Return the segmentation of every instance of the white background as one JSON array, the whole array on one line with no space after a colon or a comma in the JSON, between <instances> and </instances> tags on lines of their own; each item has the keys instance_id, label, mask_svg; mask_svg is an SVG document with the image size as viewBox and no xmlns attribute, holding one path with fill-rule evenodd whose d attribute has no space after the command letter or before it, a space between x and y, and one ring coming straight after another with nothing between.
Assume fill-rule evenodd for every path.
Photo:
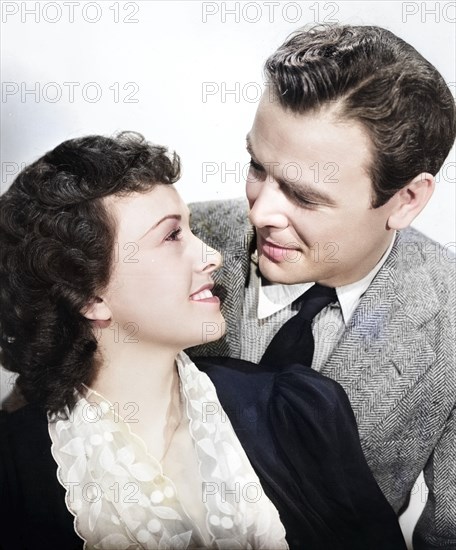
<instances>
[{"instance_id":1,"label":"white background","mask_svg":"<svg viewBox=\"0 0 456 550\"><path fill-rule=\"evenodd\" d=\"M455 93L455 2L283 2L117 1L104 0L96 2L2 2L1 191L5 191L21 166L35 159L65 139L90 133L110 134L125 129L140 131L151 141L169 146L181 155L184 171L178 188L187 201L243 196L245 167L249 158L245 151L245 136L250 128L263 83L262 65L266 57L296 28L307 23L338 21L344 23L381 25L391 30L410 43L438 68ZM455 251L455 177L454 150L439 177L435 193L430 203L413 225ZM416 485L418 506L424 500L425 490L422 485ZM3 396L9 388L9 374L1 376Z\"/></svg>"},{"instance_id":2,"label":"white background","mask_svg":"<svg viewBox=\"0 0 456 550\"><path fill-rule=\"evenodd\" d=\"M245 167L249 159L244 148L246 134L250 128L263 81L262 65L266 57L297 27L317 20L359 24L377 24L388 28L412 44L437 67L455 93L455 2L241 2L153 1L120 2L103 0L96 2L2 2L2 117L1 132L2 190L6 189L19 166L36 158L65 139L89 133L109 134L126 129L141 131L149 140L172 147L181 155L184 169L179 188L186 201L233 197L243 195ZM453 153L439 177L436 191L429 205L416 221L415 226L443 244L454 243L456 173ZM71 85L75 96L70 98Z\"/></svg>"}]
</instances>

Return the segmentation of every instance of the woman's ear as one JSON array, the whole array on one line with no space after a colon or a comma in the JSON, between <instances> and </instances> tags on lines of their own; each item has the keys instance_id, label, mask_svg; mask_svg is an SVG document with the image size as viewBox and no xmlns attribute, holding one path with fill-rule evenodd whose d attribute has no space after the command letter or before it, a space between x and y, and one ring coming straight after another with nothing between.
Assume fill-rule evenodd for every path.
<instances>
[{"instance_id":1,"label":"woman's ear","mask_svg":"<svg viewBox=\"0 0 456 550\"><path fill-rule=\"evenodd\" d=\"M88 319L101 322L110 320L112 316L112 313L109 307L101 297L97 297L90 302L79 312Z\"/></svg>"},{"instance_id":2,"label":"woman's ear","mask_svg":"<svg viewBox=\"0 0 456 550\"><path fill-rule=\"evenodd\" d=\"M403 229L409 226L426 205L433 193L435 188L435 179L430 173L422 173L417 176L408 184L397 192L393 198L395 205L388 218L387 224L389 229Z\"/></svg>"}]
</instances>

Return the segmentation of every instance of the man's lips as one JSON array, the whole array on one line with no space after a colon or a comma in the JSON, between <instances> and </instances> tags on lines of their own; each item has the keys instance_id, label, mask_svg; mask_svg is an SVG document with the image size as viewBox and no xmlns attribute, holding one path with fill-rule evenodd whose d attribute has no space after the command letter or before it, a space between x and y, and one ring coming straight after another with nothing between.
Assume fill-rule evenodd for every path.
<instances>
[{"instance_id":1,"label":"man's lips","mask_svg":"<svg viewBox=\"0 0 456 550\"><path fill-rule=\"evenodd\" d=\"M258 249L259 254L262 254L270 260L274 262L289 261L295 262L297 255L300 251L296 243L291 243L286 245L282 245L264 238L260 235L258 235Z\"/></svg>"},{"instance_id":2,"label":"man's lips","mask_svg":"<svg viewBox=\"0 0 456 550\"><path fill-rule=\"evenodd\" d=\"M212 294L212 290L214 283L205 285L189 296L191 301L207 303L219 303L220 301L218 297Z\"/></svg>"}]
</instances>

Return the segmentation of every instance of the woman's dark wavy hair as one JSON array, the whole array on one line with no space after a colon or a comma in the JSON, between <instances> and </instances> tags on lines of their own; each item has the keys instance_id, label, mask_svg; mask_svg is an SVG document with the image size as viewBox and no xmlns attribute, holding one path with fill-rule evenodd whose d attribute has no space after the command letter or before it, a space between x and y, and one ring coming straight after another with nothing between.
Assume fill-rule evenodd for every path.
<instances>
[{"instance_id":1,"label":"woman's dark wavy hair","mask_svg":"<svg viewBox=\"0 0 456 550\"><path fill-rule=\"evenodd\" d=\"M373 156L369 171L373 186L372 208L378 207L384 204L400 189L422 172L437 174L454 143L456 130L454 98L440 73L411 46L387 30L376 26L318 25L301 29L294 33L267 60L264 68L267 81L272 87L271 97L277 98L284 108L300 114L317 110L330 102L336 103L338 119L358 121L365 127L373 145Z\"/></svg>"},{"instance_id":2,"label":"woman's dark wavy hair","mask_svg":"<svg viewBox=\"0 0 456 550\"><path fill-rule=\"evenodd\" d=\"M148 191L158 184L172 184L180 177L180 160L176 153L169 155L165 147L150 144L138 133L124 132L113 138L94 135L65 141L22 171L0 199L0 333L1 361L6 368L19 374L17 384L26 401L41 405L54 414L68 406L71 411L75 402L74 390L82 390L82 384L90 385L98 367L96 356L97 342L91 322L79 312L108 284L112 270L116 233L115 220L102 202L104 197Z\"/></svg>"}]
</instances>

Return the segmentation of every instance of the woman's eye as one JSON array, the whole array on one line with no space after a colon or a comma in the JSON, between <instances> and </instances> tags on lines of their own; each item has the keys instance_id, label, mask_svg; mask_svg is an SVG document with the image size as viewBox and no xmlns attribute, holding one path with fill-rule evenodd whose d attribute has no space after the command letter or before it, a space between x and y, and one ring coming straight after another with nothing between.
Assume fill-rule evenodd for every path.
<instances>
[{"instance_id":1,"label":"woman's eye","mask_svg":"<svg viewBox=\"0 0 456 550\"><path fill-rule=\"evenodd\" d=\"M175 229L165 238L165 241L176 241L180 240L180 237L182 232L182 228L180 227L179 227Z\"/></svg>"}]
</instances>

